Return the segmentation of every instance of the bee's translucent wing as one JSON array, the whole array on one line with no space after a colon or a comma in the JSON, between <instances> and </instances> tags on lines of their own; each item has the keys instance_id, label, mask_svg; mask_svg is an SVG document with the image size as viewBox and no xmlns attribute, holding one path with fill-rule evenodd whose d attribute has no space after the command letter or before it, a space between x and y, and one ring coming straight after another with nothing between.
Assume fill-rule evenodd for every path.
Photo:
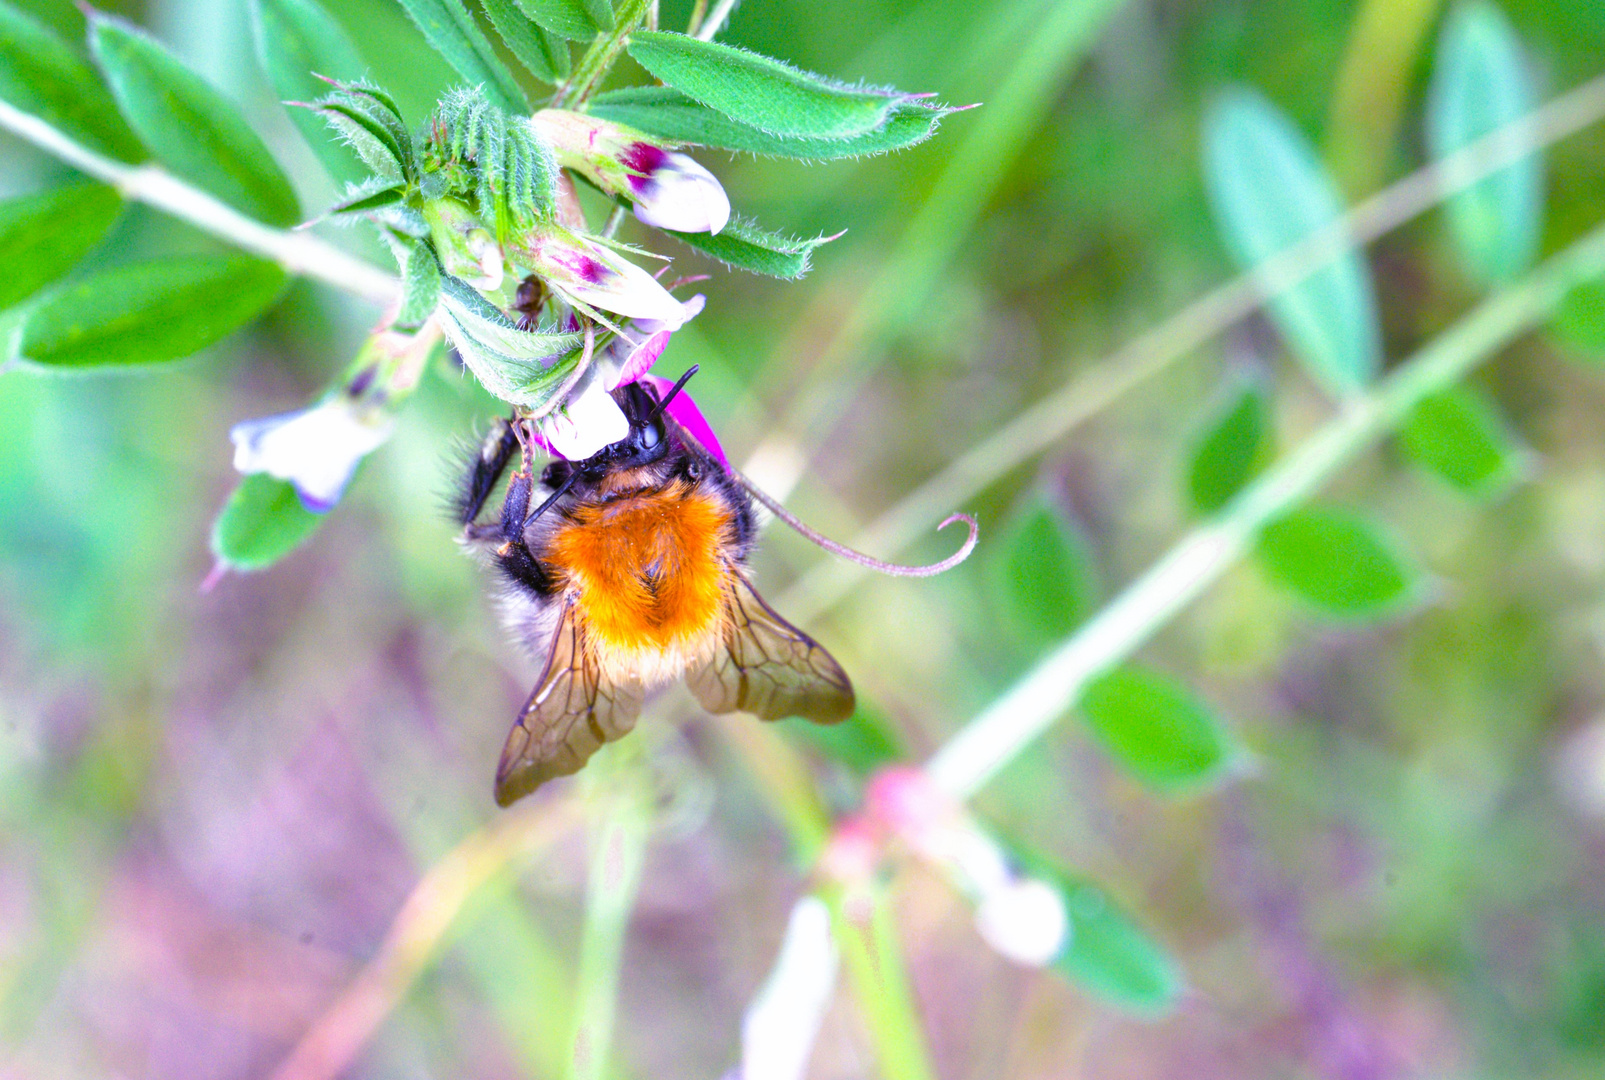
<instances>
[{"instance_id":1,"label":"bee's translucent wing","mask_svg":"<svg viewBox=\"0 0 1605 1080\"><path fill-rule=\"evenodd\" d=\"M616 740L632 730L641 710L643 691L638 685L618 685L604 681L592 651L586 647L584 620L571 600L558 620L544 670L507 739L496 776L495 800L506 807L548 780L577 772L604 743Z\"/></svg>"},{"instance_id":2,"label":"bee's translucent wing","mask_svg":"<svg viewBox=\"0 0 1605 1080\"><path fill-rule=\"evenodd\" d=\"M821 724L839 723L853 713L855 694L846 673L825 649L770 608L736 568L731 568L726 599L728 628L725 643L708 662L687 672L687 684L705 708L716 714L744 710L768 721L796 715Z\"/></svg>"}]
</instances>

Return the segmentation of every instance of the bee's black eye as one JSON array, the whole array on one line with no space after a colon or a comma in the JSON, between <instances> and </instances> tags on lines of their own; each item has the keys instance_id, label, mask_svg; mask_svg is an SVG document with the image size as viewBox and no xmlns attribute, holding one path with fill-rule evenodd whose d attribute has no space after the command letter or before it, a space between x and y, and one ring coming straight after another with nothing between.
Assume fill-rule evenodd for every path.
<instances>
[{"instance_id":1,"label":"bee's black eye","mask_svg":"<svg viewBox=\"0 0 1605 1080\"><path fill-rule=\"evenodd\" d=\"M653 449L659 442L661 437L656 424L647 424L642 430L640 437L640 444L643 449Z\"/></svg>"}]
</instances>

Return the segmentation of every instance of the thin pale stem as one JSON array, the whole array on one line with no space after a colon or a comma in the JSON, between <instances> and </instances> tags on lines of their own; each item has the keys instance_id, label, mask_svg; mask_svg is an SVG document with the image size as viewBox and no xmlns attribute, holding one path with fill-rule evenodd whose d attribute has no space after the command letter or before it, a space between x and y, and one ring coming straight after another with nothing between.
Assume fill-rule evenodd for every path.
<instances>
[{"instance_id":1,"label":"thin pale stem","mask_svg":"<svg viewBox=\"0 0 1605 1080\"><path fill-rule=\"evenodd\" d=\"M827 890L827 901L833 908L833 929L854 994L869 1030L882 1073L888 1080L934 1080L935 1074L924 1039L923 1028L914 1000L884 889L877 883L867 883L846 895L835 889Z\"/></svg>"},{"instance_id":2,"label":"thin pale stem","mask_svg":"<svg viewBox=\"0 0 1605 1080\"><path fill-rule=\"evenodd\" d=\"M105 157L81 145L45 121L0 100L0 129L7 130L90 176L114 186L125 198L142 202L189 223L245 251L270 259L291 273L314 279L383 307L394 303L400 293L400 280L385 271L351 255L309 233L278 230L259 223L153 164L130 166Z\"/></svg>"},{"instance_id":3,"label":"thin pale stem","mask_svg":"<svg viewBox=\"0 0 1605 1080\"><path fill-rule=\"evenodd\" d=\"M1495 131L1435 164L1422 168L1356 206L1347 215L1217 289L1097 363L1093 369L1029 408L958 458L853 539L856 548L896 554L921 537L932 524L1143 382L1345 253L1388 232L1486 176L1605 117L1605 77L1599 77L1556 98L1524 118ZM846 596L864 571L833 560L816 565L779 600L802 623L818 616Z\"/></svg>"},{"instance_id":4,"label":"thin pale stem","mask_svg":"<svg viewBox=\"0 0 1605 1080\"><path fill-rule=\"evenodd\" d=\"M730 16L736 4L736 0L718 0L696 31L694 36L704 41L711 41L718 33ZM699 7L707 0L698 0Z\"/></svg>"},{"instance_id":5,"label":"thin pale stem","mask_svg":"<svg viewBox=\"0 0 1605 1080\"><path fill-rule=\"evenodd\" d=\"M1491 298L1396 369L1373 390L1345 404L1343 411L1293 453L1248 487L1212 519L1191 532L1117 598L944 745L926 766L934 782L956 798L970 797L1032 741L1072 707L1088 681L1130 655L1249 551L1263 526L1305 500L1353 458L1398 424L1419 400L1445 388L1545 317L1571 286L1605 273L1605 228L1599 228L1515 285Z\"/></svg>"}]
</instances>

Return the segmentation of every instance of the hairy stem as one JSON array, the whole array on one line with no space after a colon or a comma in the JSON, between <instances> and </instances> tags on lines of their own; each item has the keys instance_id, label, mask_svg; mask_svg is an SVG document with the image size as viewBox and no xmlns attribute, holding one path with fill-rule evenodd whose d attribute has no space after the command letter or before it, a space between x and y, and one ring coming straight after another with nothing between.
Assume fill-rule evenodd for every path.
<instances>
[{"instance_id":1,"label":"hairy stem","mask_svg":"<svg viewBox=\"0 0 1605 1080\"><path fill-rule=\"evenodd\" d=\"M1397 425L1418 401L1447 387L1547 315L1571 286L1605 273L1605 230L1604 226L1580 240L1514 286L1496 294L1401 365L1371 391L1344 404L1342 412L1285 459L1244 490L1210 520L1187 535L1139 579L949 741L926 765L934 781L954 797L968 798L1069 709L1091 679L1127 657L1247 553L1264 525L1297 506L1357 455Z\"/></svg>"},{"instance_id":2,"label":"hairy stem","mask_svg":"<svg viewBox=\"0 0 1605 1080\"><path fill-rule=\"evenodd\" d=\"M317 280L382 307L396 302L401 286L396 276L355 257L309 233L278 230L247 217L212 196L152 164L129 166L93 152L41 119L0 100L0 129L7 130L90 176L112 185L126 198L142 202L182 220L245 251L275 261L288 272Z\"/></svg>"}]
</instances>

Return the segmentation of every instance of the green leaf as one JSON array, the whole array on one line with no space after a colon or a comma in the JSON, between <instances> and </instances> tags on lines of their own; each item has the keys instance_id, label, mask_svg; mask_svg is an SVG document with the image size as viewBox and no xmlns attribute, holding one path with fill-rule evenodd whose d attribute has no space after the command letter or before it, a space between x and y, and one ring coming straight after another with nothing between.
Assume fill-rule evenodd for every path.
<instances>
[{"instance_id":1,"label":"green leaf","mask_svg":"<svg viewBox=\"0 0 1605 1080\"><path fill-rule=\"evenodd\" d=\"M1534 94L1519 38L1499 8L1486 0L1463 0L1450 11L1441 30L1427 104L1426 127L1428 149L1439 160L1488 133L1527 114L1534 106ZM1541 157L1535 153L1482 180L1447 201L1450 230L1473 278L1488 284L1508 282L1528 270L1537 255L1542 225L1544 177Z\"/></svg>"},{"instance_id":2,"label":"green leaf","mask_svg":"<svg viewBox=\"0 0 1605 1080\"><path fill-rule=\"evenodd\" d=\"M1106 1002L1143 1017L1154 1018L1173 1011L1186 987L1179 964L1110 898L1106 890L1090 880L1065 870L1055 861L1030 848L1005 839L1004 845L1025 873L1052 886L1064 902L1071 933L1066 947L1052 963L1052 968L1066 979Z\"/></svg>"},{"instance_id":3,"label":"green leaf","mask_svg":"<svg viewBox=\"0 0 1605 1080\"><path fill-rule=\"evenodd\" d=\"M631 87L599 95L588 110L593 115L669 141L799 160L834 160L892 152L919 144L934 134L942 118L953 110L906 101L894 107L883 126L868 133L844 139L799 138L779 136L742 124L670 87Z\"/></svg>"},{"instance_id":4,"label":"green leaf","mask_svg":"<svg viewBox=\"0 0 1605 1080\"><path fill-rule=\"evenodd\" d=\"M264 474L246 476L235 490L213 524L211 548L215 556L232 570L247 572L266 569L287 555L307 539L327 517L305 509L292 483Z\"/></svg>"},{"instance_id":5,"label":"green leaf","mask_svg":"<svg viewBox=\"0 0 1605 1080\"><path fill-rule=\"evenodd\" d=\"M628 51L648 72L673 88L743 124L776 135L806 138L840 139L867 134L880 128L907 95L894 90L849 85L791 67L783 62L733 47L670 32L638 31L630 36Z\"/></svg>"},{"instance_id":6,"label":"green leaf","mask_svg":"<svg viewBox=\"0 0 1605 1080\"><path fill-rule=\"evenodd\" d=\"M1364 617L1379 615L1402 606L1412 598L1418 582L1415 573L1368 520L1349 512L1328 508L1308 508L1295 511L1263 528L1256 552L1267 573L1312 606L1335 616Z\"/></svg>"},{"instance_id":7,"label":"green leaf","mask_svg":"<svg viewBox=\"0 0 1605 1080\"><path fill-rule=\"evenodd\" d=\"M995 586L1011 626L1023 640L1039 648L1068 636L1089 614L1097 590L1086 542L1074 524L1049 500L1039 495L1031 499L1012 519L999 545L993 566Z\"/></svg>"},{"instance_id":8,"label":"green leaf","mask_svg":"<svg viewBox=\"0 0 1605 1080\"><path fill-rule=\"evenodd\" d=\"M121 210L122 200L112 188L96 183L74 183L40 193L0 202L0 265L7 269L0 277L0 311L11 306L70 271L104 237Z\"/></svg>"},{"instance_id":9,"label":"green leaf","mask_svg":"<svg viewBox=\"0 0 1605 1080\"><path fill-rule=\"evenodd\" d=\"M404 286L403 299L395 321L398 327L409 328L419 326L432 315L440 302L441 284L441 272L438 262L425 243L414 244L407 256L404 274Z\"/></svg>"},{"instance_id":10,"label":"green leaf","mask_svg":"<svg viewBox=\"0 0 1605 1080\"><path fill-rule=\"evenodd\" d=\"M42 297L31 310L24 328L22 354L30 362L60 370L157 363L183 358L217 342L258 317L276 301L288 280L277 265L247 256L183 256L101 270Z\"/></svg>"},{"instance_id":11,"label":"green leaf","mask_svg":"<svg viewBox=\"0 0 1605 1080\"><path fill-rule=\"evenodd\" d=\"M1241 268L1249 269L1338 219L1342 211L1333 183L1321 167L1309 143L1287 117L1257 93L1236 88L1223 94L1207 112L1204 129L1205 180L1214 216L1230 253ZM1381 360L1381 337L1370 275L1360 255L1352 250L1271 301L1269 314L1307 371L1329 391L1342 397L1360 390L1374 378Z\"/></svg>"},{"instance_id":12,"label":"green leaf","mask_svg":"<svg viewBox=\"0 0 1605 1080\"><path fill-rule=\"evenodd\" d=\"M352 148L374 177L399 183L411 173L414 159L410 139L405 131L397 132L381 107L375 101L342 91L322 99L314 106L314 110L348 147Z\"/></svg>"},{"instance_id":13,"label":"green leaf","mask_svg":"<svg viewBox=\"0 0 1605 1080\"><path fill-rule=\"evenodd\" d=\"M1192 505L1198 513L1208 514L1220 509L1268 464L1272 450L1267 398L1264 387L1255 380L1245 383L1198 441L1190 457L1186 476L1188 493Z\"/></svg>"},{"instance_id":14,"label":"green leaf","mask_svg":"<svg viewBox=\"0 0 1605 1080\"><path fill-rule=\"evenodd\" d=\"M481 0L485 11L500 37L521 64L540 80L553 84L569 73L570 59L567 42L536 24L520 11L513 0Z\"/></svg>"},{"instance_id":15,"label":"green leaf","mask_svg":"<svg viewBox=\"0 0 1605 1080\"><path fill-rule=\"evenodd\" d=\"M1079 705L1100 741L1142 782L1163 792L1192 788L1213 778L1229 758L1230 740L1211 710L1178 681L1159 672L1128 665L1102 675L1088 685Z\"/></svg>"},{"instance_id":16,"label":"green leaf","mask_svg":"<svg viewBox=\"0 0 1605 1080\"><path fill-rule=\"evenodd\" d=\"M823 236L807 239L798 239L764 230L748 219L734 215L718 235L706 233L684 233L671 230L663 230L689 246L729 266L758 274L785 279L796 279L805 275L810 267L812 250L836 238Z\"/></svg>"},{"instance_id":17,"label":"green leaf","mask_svg":"<svg viewBox=\"0 0 1605 1080\"><path fill-rule=\"evenodd\" d=\"M181 64L158 43L124 21L96 13L91 19L90 46L108 80L122 112L157 158L177 175L200 186L241 211L273 225L285 226L298 222L300 215L293 189L263 143L232 104L202 78Z\"/></svg>"},{"instance_id":18,"label":"green leaf","mask_svg":"<svg viewBox=\"0 0 1605 1080\"><path fill-rule=\"evenodd\" d=\"M438 315L442 329L469 369L492 394L505 401L539 412L551 405L576 365L583 339L581 334L522 330L461 279L441 273ZM426 251L433 262L438 260L426 244L418 244L409 260L409 278L413 261Z\"/></svg>"},{"instance_id":19,"label":"green leaf","mask_svg":"<svg viewBox=\"0 0 1605 1080\"><path fill-rule=\"evenodd\" d=\"M785 727L789 733L859 776L867 776L882 767L907 758L907 753L895 729L885 715L860 695L856 710L847 720L836 724L792 724Z\"/></svg>"},{"instance_id":20,"label":"green leaf","mask_svg":"<svg viewBox=\"0 0 1605 1080\"><path fill-rule=\"evenodd\" d=\"M29 16L0 0L0 99L43 120L90 148L127 162L141 162L146 156L143 146L121 118L112 99L93 70L56 35Z\"/></svg>"},{"instance_id":21,"label":"green leaf","mask_svg":"<svg viewBox=\"0 0 1605 1080\"><path fill-rule=\"evenodd\" d=\"M518 7L530 18L544 28L569 40L578 41L589 41L599 33L612 30L616 25L611 6L607 0L517 0Z\"/></svg>"},{"instance_id":22,"label":"green leaf","mask_svg":"<svg viewBox=\"0 0 1605 1080\"><path fill-rule=\"evenodd\" d=\"M310 102L323 95L328 88L316 75L348 82L363 77L367 65L343 28L316 0L251 0L250 13L256 56L281 102ZM360 181L366 175L349 153L333 142L322 124L304 109L288 109L292 121L333 178L342 183Z\"/></svg>"},{"instance_id":23,"label":"green leaf","mask_svg":"<svg viewBox=\"0 0 1605 1080\"><path fill-rule=\"evenodd\" d=\"M1492 403L1483 395L1461 386L1422 399L1408 416L1401 432L1401 444L1408 456L1438 474L1451 485L1470 495L1487 496L1504 489L1521 474L1521 455Z\"/></svg>"},{"instance_id":24,"label":"green leaf","mask_svg":"<svg viewBox=\"0 0 1605 1080\"><path fill-rule=\"evenodd\" d=\"M1548 330L1551 335L1564 344L1589 354L1594 359L1605 361L1605 277L1580 284L1568 291L1552 315Z\"/></svg>"},{"instance_id":25,"label":"green leaf","mask_svg":"<svg viewBox=\"0 0 1605 1080\"><path fill-rule=\"evenodd\" d=\"M521 113L529 111L529 102L513 76L502 63L460 0L399 0L409 17L422 32L429 42L469 84L480 86L493 103L507 110Z\"/></svg>"}]
</instances>

